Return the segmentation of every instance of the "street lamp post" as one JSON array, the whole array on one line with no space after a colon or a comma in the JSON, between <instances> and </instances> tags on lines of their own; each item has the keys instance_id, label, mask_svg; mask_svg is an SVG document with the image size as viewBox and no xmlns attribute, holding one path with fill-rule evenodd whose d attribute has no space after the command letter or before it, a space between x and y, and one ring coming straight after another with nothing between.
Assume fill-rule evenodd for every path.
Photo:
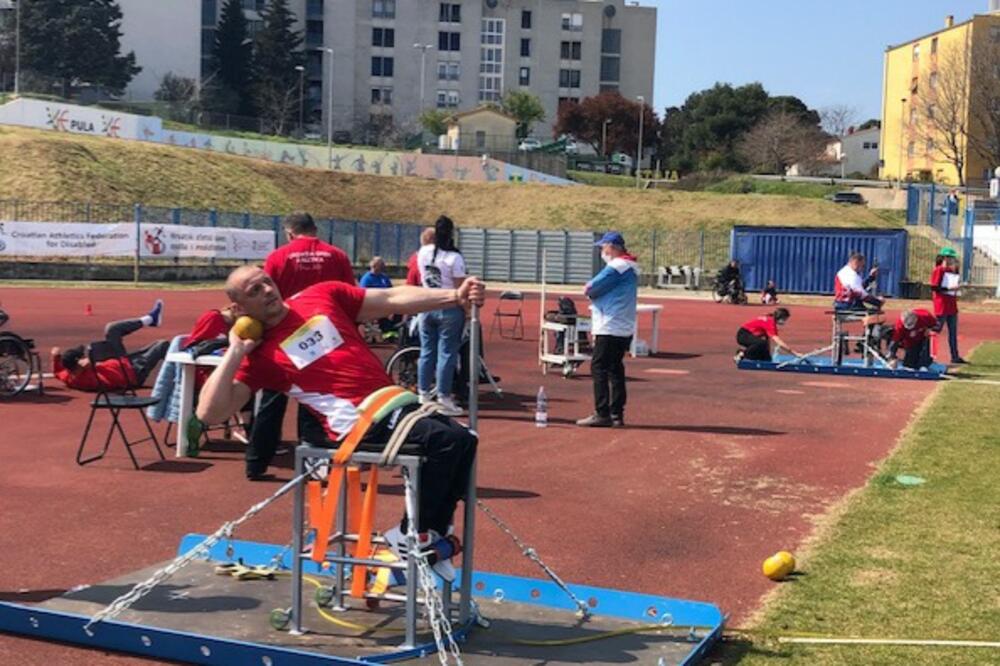
<instances>
[{"instance_id":1,"label":"street lamp post","mask_svg":"<svg viewBox=\"0 0 1000 666\"><path fill-rule=\"evenodd\" d=\"M414 43L413 48L421 51L420 66L420 113L424 112L425 104L425 85L426 63L426 55L428 50L433 48L433 45L427 44Z\"/></svg>"},{"instance_id":2,"label":"street lamp post","mask_svg":"<svg viewBox=\"0 0 1000 666\"><path fill-rule=\"evenodd\" d=\"M643 123L644 124L644 96L637 96L640 106L638 125L638 138L636 167L636 188L640 189L640 168L642 157Z\"/></svg>"},{"instance_id":3,"label":"street lamp post","mask_svg":"<svg viewBox=\"0 0 1000 666\"><path fill-rule=\"evenodd\" d=\"M329 56L327 67L327 132L328 162L328 169L332 169L333 162L332 157L333 108L333 78L334 56L332 47L318 47L317 50L324 51Z\"/></svg>"},{"instance_id":4,"label":"street lamp post","mask_svg":"<svg viewBox=\"0 0 1000 666\"><path fill-rule=\"evenodd\" d=\"M19 97L20 87L20 26L21 4L21 0L16 0L15 11L15 60L14 83L14 95Z\"/></svg>"},{"instance_id":5,"label":"street lamp post","mask_svg":"<svg viewBox=\"0 0 1000 666\"><path fill-rule=\"evenodd\" d=\"M302 65L296 65L295 69L299 74L299 139L303 138L304 134L304 77L305 67Z\"/></svg>"},{"instance_id":6,"label":"street lamp post","mask_svg":"<svg viewBox=\"0 0 1000 666\"><path fill-rule=\"evenodd\" d=\"M611 119L605 119L602 125L602 158L607 159L607 151L606 147L607 139L607 126L612 122Z\"/></svg>"}]
</instances>

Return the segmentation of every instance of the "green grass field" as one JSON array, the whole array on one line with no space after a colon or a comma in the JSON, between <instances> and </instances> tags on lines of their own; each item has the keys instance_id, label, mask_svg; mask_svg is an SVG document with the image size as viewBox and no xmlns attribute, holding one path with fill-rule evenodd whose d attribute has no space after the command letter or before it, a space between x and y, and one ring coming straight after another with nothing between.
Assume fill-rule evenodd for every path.
<instances>
[{"instance_id":1,"label":"green grass field","mask_svg":"<svg viewBox=\"0 0 1000 666\"><path fill-rule=\"evenodd\" d=\"M951 665L1000 664L1000 648L809 646L778 643L778 636L802 636L1000 641L1000 455L1000 433L995 407L1000 403L1000 342L980 347L958 378L940 387L922 413L908 429L895 453L881 465L865 488L848 500L808 553L800 553L799 576L781 585L747 638L728 640L718 655L724 662L751 666L851 664ZM924 485L903 486L895 478L903 474L925 478Z\"/></svg>"}]
</instances>

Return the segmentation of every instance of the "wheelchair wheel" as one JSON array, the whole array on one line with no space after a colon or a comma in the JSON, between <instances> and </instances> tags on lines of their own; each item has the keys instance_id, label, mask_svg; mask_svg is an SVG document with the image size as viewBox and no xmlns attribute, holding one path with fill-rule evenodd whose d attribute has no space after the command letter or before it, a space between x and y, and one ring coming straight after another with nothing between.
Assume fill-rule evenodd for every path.
<instances>
[{"instance_id":1,"label":"wheelchair wheel","mask_svg":"<svg viewBox=\"0 0 1000 666\"><path fill-rule=\"evenodd\" d=\"M30 351L26 342L17 336L8 334L0 336L0 399L14 396L26 389L30 381L32 369Z\"/></svg>"},{"instance_id":2,"label":"wheelchair wheel","mask_svg":"<svg viewBox=\"0 0 1000 666\"><path fill-rule=\"evenodd\" d=\"M715 303L722 303L726 297L726 293L720 293L719 288L712 289L712 296Z\"/></svg>"},{"instance_id":3,"label":"wheelchair wheel","mask_svg":"<svg viewBox=\"0 0 1000 666\"><path fill-rule=\"evenodd\" d=\"M732 303L740 305L744 305L748 303L748 298L746 292L741 292L732 298Z\"/></svg>"},{"instance_id":4,"label":"wheelchair wheel","mask_svg":"<svg viewBox=\"0 0 1000 666\"><path fill-rule=\"evenodd\" d=\"M420 352L420 347L406 347L393 354L385 364L385 370L394 383L414 392L418 391L417 384L417 371Z\"/></svg>"}]
</instances>

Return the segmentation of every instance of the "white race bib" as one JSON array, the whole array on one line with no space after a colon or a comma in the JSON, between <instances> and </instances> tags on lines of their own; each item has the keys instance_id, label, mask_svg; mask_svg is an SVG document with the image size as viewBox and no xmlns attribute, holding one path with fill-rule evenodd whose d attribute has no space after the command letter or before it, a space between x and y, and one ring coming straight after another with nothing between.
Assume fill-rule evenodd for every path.
<instances>
[{"instance_id":1,"label":"white race bib","mask_svg":"<svg viewBox=\"0 0 1000 666\"><path fill-rule=\"evenodd\" d=\"M942 277L942 287L947 290L955 290L959 287L960 281L960 277L958 273L944 273Z\"/></svg>"},{"instance_id":2,"label":"white race bib","mask_svg":"<svg viewBox=\"0 0 1000 666\"><path fill-rule=\"evenodd\" d=\"M326 315L315 315L288 337L279 344L281 348L297 369L301 370L320 358L331 352L344 343L339 332Z\"/></svg>"}]
</instances>

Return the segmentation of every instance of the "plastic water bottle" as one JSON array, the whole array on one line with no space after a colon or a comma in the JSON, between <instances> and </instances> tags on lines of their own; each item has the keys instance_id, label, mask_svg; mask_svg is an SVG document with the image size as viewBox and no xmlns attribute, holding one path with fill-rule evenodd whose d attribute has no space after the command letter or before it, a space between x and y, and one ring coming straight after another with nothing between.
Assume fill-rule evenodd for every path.
<instances>
[{"instance_id":1,"label":"plastic water bottle","mask_svg":"<svg viewBox=\"0 0 1000 666\"><path fill-rule=\"evenodd\" d=\"M536 398L536 410L535 417L536 427L543 428L547 427L547 422L548 418L547 411L547 396L543 386L540 386Z\"/></svg>"}]
</instances>

